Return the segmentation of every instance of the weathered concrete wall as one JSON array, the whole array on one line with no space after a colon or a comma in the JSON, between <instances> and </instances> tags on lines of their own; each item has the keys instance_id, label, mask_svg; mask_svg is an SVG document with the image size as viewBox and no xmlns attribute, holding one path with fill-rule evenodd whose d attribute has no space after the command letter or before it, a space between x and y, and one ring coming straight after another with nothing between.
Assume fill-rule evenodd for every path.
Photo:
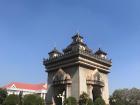
<instances>
[{"instance_id":1,"label":"weathered concrete wall","mask_svg":"<svg viewBox=\"0 0 140 105\"><path fill-rule=\"evenodd\" d=\"M93 99L92 89L93 91L94 86L92 86L92 85L88 87L87 84L87 78L91 78L89 79L94 80L94 77L97 72L100 72L96 69L94 69L94 70L79 66L72 66L74 67L64 68L63 70L64 72L69 74L71 77L72 83L68 91L66 92L70 92L68 94L74 97L78 100L79 100L79 96L84 92L88 93L91 99L92 97ZM48 92L46 98L47 96L47 102L50 103L53 102L53 96L54 98L56 91L54 94L54 88L52 87L53 79L53 78L56 73L56 71L54 72L50 72L48 75ZM101 73L100 71L101 79L102 79L104 83L104 87L102 89L102 96L106 103L107 104L109 104L109 98L108 81L108 74L104 73ZM51 104L47 104L49 105ZM91 90L88 90L89 89Z\"/></svg>"},{"instance_id":2,"label":"weathered concrete wall","mask_svg":"<svg viewBox=\"0 0 140 105\"><path fill-rule=\"evenodd\" d=\"M101 75L105 85L103 88L102 92L102 96L106 103L107 104L109 104L109 92L108 79L108 74L101 73Z\"/></svg>"},{"instance_id":3,"label":"weathered concrete wall","mask_svg":"<svg viewBox=\"0 0 140 105\"><path fill-rule=\"evenodd\" d=\"M77 65L77 67L76 66L69 68L65 68L64 71L69 74L70 74L72 80L71 91L71 96L75 97L78 101L79 97L79 69Z\"/></svg>"},{"instance_id":4,"label":"weathered concrete wall","mask_svg":"<svg viewBox=\"0 0 140 105\"><path fill-rule=\"evenodd\" d=\"M53 97L54 93L52 84L53 82L53 77L55 73L56 72L52 72L48 73L48 91L46 97L46 104L49 105L53 104Z\"/></svg>"}]
</instances>

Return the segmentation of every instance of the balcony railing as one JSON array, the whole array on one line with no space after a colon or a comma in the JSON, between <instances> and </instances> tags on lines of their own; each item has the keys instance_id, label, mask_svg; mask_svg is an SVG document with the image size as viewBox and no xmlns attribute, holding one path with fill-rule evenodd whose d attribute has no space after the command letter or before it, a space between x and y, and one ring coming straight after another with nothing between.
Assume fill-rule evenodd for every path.
<instances>
[{"instance_id":1,"label":"balcony railing","mask_svg":"<svg viewBox=\"0 0 140 105\"><path fill-rule=\"evenodd\" d=\"M104 86L104 82L103 81L95 80L87 80L87 84L92 85L100 86L103 87Z\"/></svg>"},{"instance_id":2,"label":"balcony railing","mask_svg":"<svg viewBox=\"0 0 140 105\"><path fill-rule=\"evenodd\" d=\"M45 59L44 58L44 63L49 62L54 60L64 58L62 57L70 56L76 53L82 54L93 57L93 58L103 61L110 63L111 63L111 59L103 58L102 58L99 56L93 53L88 53L90 52L79 49L73 49L73 50L63 54L61 54L53 58Z\"/></svg>"},{"instance_id":3,"label":"balcony railing","mask_svg":"<svg viewBox=\"0 0 140 105\"><path fill-rule=\"evenodd\" d=\"M70 80L60 80L56 81L53 81L53 85L62 85L67 84L71 84L73 82Z\"/></svg>"}]
</instances>

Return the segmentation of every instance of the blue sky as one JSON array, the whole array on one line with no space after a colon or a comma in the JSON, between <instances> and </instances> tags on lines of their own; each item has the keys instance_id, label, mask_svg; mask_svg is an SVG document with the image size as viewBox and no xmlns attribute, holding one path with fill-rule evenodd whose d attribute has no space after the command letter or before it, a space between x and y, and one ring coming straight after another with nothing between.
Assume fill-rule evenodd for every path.
<instances>
[{"instance_id":1,"label":"blue sky","mask_svg":"<svg viewBox=\"0 0 140 105\"><path fill-rule=\"evenodd\" d=\"M111 58L113 62L113 65L111 69L111 73L109 75L109 85L111 93L114 89L122 88L128 88L135 87L140 88L139 78L140 74L140 34L140 0L1 0L0 3L0 86L1 86L10 82L15 81L33 83L47 82L47 77L42 64L43 58L48 58L48 53L55 45L60 51L64 48L71 42L71 38L77 31L80 32L88 46L95 51L100 47L108 53L109 58Z\"/></svg>"}]
</instances>

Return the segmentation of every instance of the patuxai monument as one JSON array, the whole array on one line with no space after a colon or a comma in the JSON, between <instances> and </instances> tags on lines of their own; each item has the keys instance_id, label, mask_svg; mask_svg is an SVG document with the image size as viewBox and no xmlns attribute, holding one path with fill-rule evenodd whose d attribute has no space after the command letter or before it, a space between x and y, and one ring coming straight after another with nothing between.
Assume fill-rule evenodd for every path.
<instances>
[{"instance_id":1,"label":"patuxai monument","mask_svg":"<svg viewBox=\"0 0 140 105\"><path fill-rule=\"evenodd\" d=\"M108 76L109 71L110 73L110 68L112 64L111 60L107 58L107 53L100 49L100 47L97 51L93 51L84 43L83 38L83 37L78 33L72 37L72 41L67 47L62 50L64 51L58 51L55 47L51 52L47 53L49 54L49 58L48 59L44 59L43 63L45 67L48 74L48 91L46 97L46 104L49 105L62 105L63 101L64 100L70 96L72 96L79 100L79 96L84 92L86 92L90 97L93 101L98 97L102 97L105 101L106 104L109 104L109 97Z\"/></svg>"}]
</instances>

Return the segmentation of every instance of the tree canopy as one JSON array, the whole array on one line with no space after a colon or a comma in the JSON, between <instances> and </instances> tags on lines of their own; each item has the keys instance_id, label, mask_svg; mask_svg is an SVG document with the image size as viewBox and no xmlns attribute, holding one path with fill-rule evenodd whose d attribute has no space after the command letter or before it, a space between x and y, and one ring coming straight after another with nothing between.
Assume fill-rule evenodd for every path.
<instances>
[{"instance_id":1,"label":"tree canopy","mask_svg":"<svg viewBox=\"0 0 140 105\"><path fill-rule=\"evenodd\" d=\"M18 105L19 103L19 96L14 94L10 94L12 95L7 96L4 102L4 105Z\"/></svg>"},{"instance_id":2,"label":"tree canopy","mask_svg":"<svg viewBox=\"0 0 140 105\"><path fill-rule=\"evenodd\" d=\"M130 89L119 89L115 90L111 96L110 97L110 105L136 105L140 104L140 89L134 88Z\"/></svg>"},{"instance_id":3,"label":"tree canopy","mask_svg":"<svg viewBox=\"0 0 140 105\"><path fill-rule=\"evenodd\" d=\"M76 101L75 97L68 97L66 100L65 98L64 105L77 105L77 99Z\"/></svg>"},{"instance_id":4,"label":"tree canopy","mask_svg":"<svg viewBox=\"0 0 140 105\"><path fill-rule=\"evenodd\" d=\"M104 100L100 97L99 97L95 100L94 105L106 105Z\"/></svg>"},{"instance_id":5,"label":"tree canopy","mask_svg":"<svg viewBox=\"0 0 140 105\"><path fill-rule=\"evenodd\" d=\"M81 105L93 105L93 103L92 99L90 99L89 95L87 93L83 92L80 96L79 103Z\"/></svg>"},{"instance_id":6,"label":"tree canopy","mask_svg":"<svg viewBox=\"0 0 140 105\"><path fill-rule=\"evenodd\" d=\"M23 99L23 105L45 105L45 103L44 98L43 100L40 96L33 94L28 94L30 95L25 95Z\"/></svg>"},{"instance_id":7,"label":"tree canopy","mask_svg":"<svg viewBox=\"0 0 140 105\"><path fill-rule=\"evenodd\" d=\"M86 105L94 105L93 102L94 101L90 98L89 97L88 104Z\"/></svg>"},{"instance_id":8,"label":"tree canopy","mask_svg":"<svg viewBox=\"0 0 140 105\"><path fill-rule=\"evenodd\" d=\"M2 104L7 96L7 91L4 89L0 89L0 105L2 105Z\"/></svg>"}]
</instances>

